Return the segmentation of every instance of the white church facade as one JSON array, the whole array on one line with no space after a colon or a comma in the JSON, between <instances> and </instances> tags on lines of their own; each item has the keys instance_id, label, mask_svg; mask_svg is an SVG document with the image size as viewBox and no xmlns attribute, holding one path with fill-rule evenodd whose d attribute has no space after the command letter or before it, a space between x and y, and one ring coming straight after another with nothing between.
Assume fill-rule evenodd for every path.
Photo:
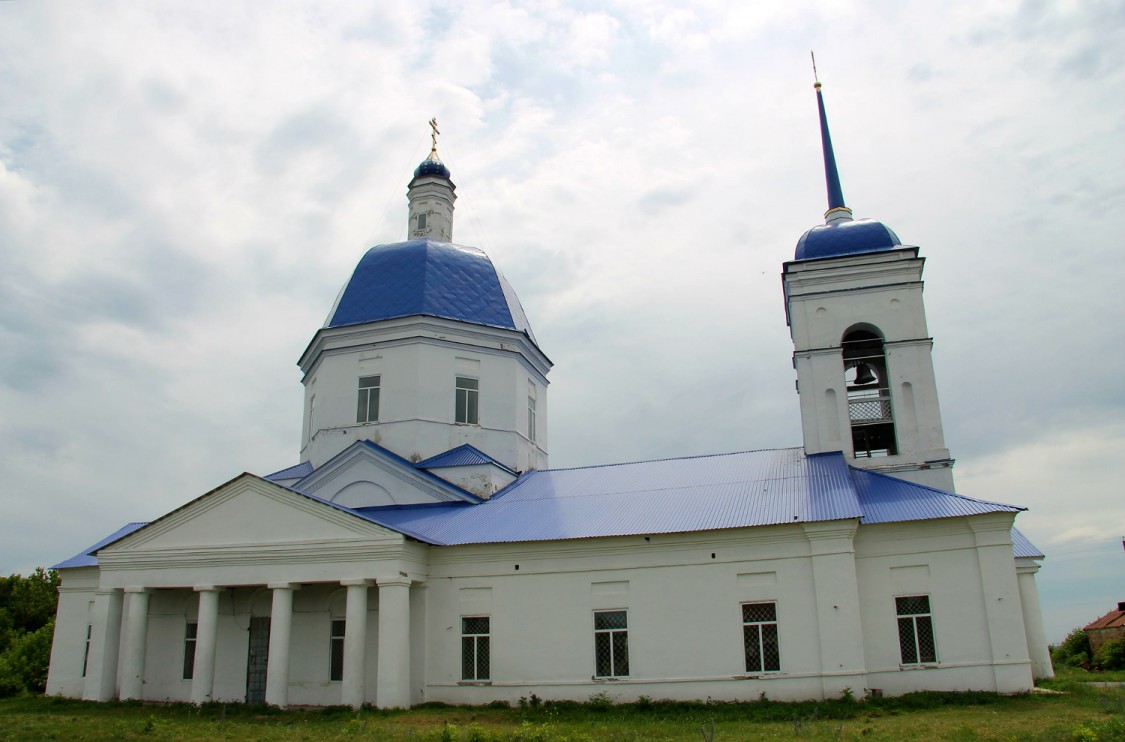
<instances>
[{"instance_id":1,"label":"white church facade","mask_svg":"<svg viewBox=\"0 0 1125 742\"><path fill-rule=\"evenodd\" d=\"M1025 691L1052 673L1034 581L1043 555L1013 527L1019 507L954 494L951 457L944 442L922 297L922 257L880 222L853 219L843 200L817 84L830 204L825 223L806 232L783 271L786 319L791 326L804 438L800 447L570 469L548 469L548 358L540 348L514 290L481 250L451 243L455 188L435 144L409 185L408 242L373 247L365 254L300 359L305 395L300 463L265 477L245 473L152 522L130 524L56 567L62 580L47 694L77 698L401 707L428 701L475 704L529 697L582 700L604 691L615 699L796 700L922 690Z\"/></svg>"}]
</instances>

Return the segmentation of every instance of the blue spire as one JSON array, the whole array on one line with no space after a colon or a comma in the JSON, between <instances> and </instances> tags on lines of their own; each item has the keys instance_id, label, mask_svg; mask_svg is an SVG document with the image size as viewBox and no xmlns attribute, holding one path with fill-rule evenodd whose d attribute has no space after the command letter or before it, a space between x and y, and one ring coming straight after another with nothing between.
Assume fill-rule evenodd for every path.
<instances>
[{"instance_id":1,"label":"blue spire","mask_svg":"<svg viewBox=\"0 0 1125 742\"><path fill-rule=\"evenodd\" d=\"M821 88L821 84L818 80L814 85L818 104L827 189L829 211L839 208L846 208L832 146Z\"/></svg>"}]
</instances>

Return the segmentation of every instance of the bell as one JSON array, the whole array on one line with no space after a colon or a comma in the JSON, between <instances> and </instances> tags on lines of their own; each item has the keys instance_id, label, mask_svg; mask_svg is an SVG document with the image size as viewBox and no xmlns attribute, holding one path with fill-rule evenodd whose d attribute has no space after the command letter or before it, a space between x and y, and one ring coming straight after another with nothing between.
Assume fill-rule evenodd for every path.
<instances>
[{"instance_id":1,"label":"bell","mask_svg":"<svg viewBox=\"0 0 1125 742\"><path fill-rule=\"evenodd\" d=\"M870 365L866 363L859 363L856 368L856 377L852 385L860 386L870 384L878 380Z\"/></svg>"}]
</instances>

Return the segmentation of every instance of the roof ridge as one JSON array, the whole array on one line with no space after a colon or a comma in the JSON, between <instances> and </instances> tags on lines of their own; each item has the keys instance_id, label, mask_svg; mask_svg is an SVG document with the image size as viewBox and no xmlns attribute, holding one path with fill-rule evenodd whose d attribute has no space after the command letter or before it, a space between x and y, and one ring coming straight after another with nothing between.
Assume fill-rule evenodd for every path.
<instances>
[{"instance_id":1,"label":"roof ridge","mask_svg":"<svg viewBox=\"0 0 1125 742\"><path fill-rule=\"evenodd\" d=\"M758 453L772 451L803 450L803 446L792 446L788 447L764 448L710 454L701 454L689 456L674 456L651 459L643 459L631 461L581 466L545 469L532 471L544 473L552 472L571 471L586 469L598 469L639 464L672 461L681 461L729 456L751 453Z\"/></svg>"}]
</instances>

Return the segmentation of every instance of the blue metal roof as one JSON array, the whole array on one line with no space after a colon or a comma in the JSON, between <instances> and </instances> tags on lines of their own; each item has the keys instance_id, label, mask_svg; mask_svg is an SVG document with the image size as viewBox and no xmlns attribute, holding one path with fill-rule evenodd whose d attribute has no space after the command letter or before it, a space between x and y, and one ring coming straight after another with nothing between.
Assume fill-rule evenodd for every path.
<instances>
[{"instance_id":1,"label":"blue metal roof","mask_svg":"<svg viewBox=\"0 0 1125 742\"><path fill-rule=\"evenodd\" d=\"M1025 508L969 498L875 472L852 468L852 477L863 512L863 523L868 524L910 521L975 515L993 512L1021 512Z\"/></svg>"},{"instance_id":2,"label":"blue metal roof","mask_svg":"<svg viewBox=\"0 0 1125 742\"><path fill-rule=\"evenodd\" d=\"M893 249L901 244L896 234L882 223L871 219L841 221L817 226L804 233L798 242L795 252L795 260L805 260L884 251Z\"/></svg>"},{"instance_id":3,"label":"blue metal roof","mask_svg":"<svg viewBox=\"0 0 1125 742\"><path fill-rule=\"evenodd\" d=\"M131 533L146 525L146 522L133 522L126 525L74 556L49 568L54 570L79 567L97 566L97 560L93 555L98 549Z\"/></svg>"},{"instance_id":4,"label":"blue metal roof","mask_svg":"<svg viewBox=\"0 0 1125 742\"><path fill-rule=\"evenodd\" d=\"M363 508L356 511L377 522L437 545L548 540L683 532L814 521L858 518L862 515L842 454L805 456L799 447L573 469L531 471L481 505L442 507Z\"/></svg>"},{"instance_id":5,"label":"blue metal roof","mask_svg":"<svg viewBox=\"0 0 1125 742\"><path fill-rule=\"evenodd\" d=\"M455 448L424 460L416 464L415 467L421 469L447 468L488 464L494 465L514 474L513 470L484 453L469 444L464 444Z\"/></svg>"},{"instance_id":6,"label":"blue metal roof","mask_svg":"<svg viewBox=\"0 0 1125 742\"><path fill-rule=\"evenodd\" d=\"M1043 558L1044 554L1021 532L1014 527L1011 532L1013 544L1013 548L1014 556L1018 558Z\"/></svg>"},{"instance_id":7,"label":"blue metal roof","mask_svg":"<svg viewBox=\"0 0 1125 742\"><path fill-rule=\"evenodd\" d=\"M264 478L271 481L287 480L292 479L299 479L307 476L313 472L313 467L311 463L306 461L265 476Z\"/></svg>"},{"instance_id":8,"label":"blue metal roof","mask_svg":"<svg viewBox=\"0 0 1125 742\"><path fill-rule=\"evenodd\" d=\"M362 258L342 292L326 323L326 327L338 327L414 315L427 315L524 332L534 343L535 339L516 293L482 250L423 238L405 242L371 247Z\"/></svg>"},{"instance_id":9,"label":"blue metal roof","mask_svg":"<svg viewBox=\"0 0 1125 742\"><path fill-rule=\"evenodd\" d=\"M435 176L449 179L451 174L447 166L441 160L436 157L436 153L431 153L431 156L424 160L419 165L414 172L414 178L429 176Z\"/></svg>"}]
</instances>

